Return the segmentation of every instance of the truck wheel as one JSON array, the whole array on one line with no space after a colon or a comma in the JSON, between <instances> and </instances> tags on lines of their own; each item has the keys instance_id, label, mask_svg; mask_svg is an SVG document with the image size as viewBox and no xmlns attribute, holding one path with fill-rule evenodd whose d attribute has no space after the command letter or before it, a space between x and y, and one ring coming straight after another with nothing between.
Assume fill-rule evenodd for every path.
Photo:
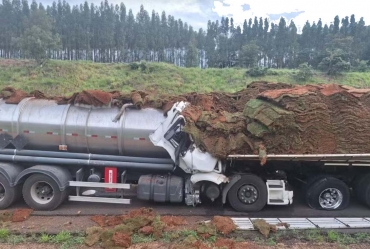
<instances>
[{"instance_id":1,"label":"truck wheel","mask_svg":"<svg viewBox=\"0 0 370 249\"><path fill-rule=\"evenodd\" d=\"M267 188L265 183L260 177L253 175L243 175L240 180L235 183L231 188L228 193L228 200L233 209L239 212L253 212L261 210L265 206L267 202Z\"/></svg>"},{"instance_id":2,"label":"truck wheel","mask_svg":"<svg viewBox=\"0 0 370 249\"><path fill-rule=\"evenodd\" d=\"M355 180L354 188L354 192L357 199L362 203L370 207L370 174L366 174L366 175L361 176Z\"/></svg>"},{"instance_id":3,"label":"truck wheel","mask_svg":"<svg viewBox=\"0 0 370 249\"><path fill-rule=\"evenodd\" d=\"M307 203L310 207L314 209L329 210L340 210L345 208L348 206L350 199L350 192L348 186L342 181L336 178L332 177L327 177L323 178L320 178L309 187L306 194L306 199Z\"/></svg>"},{"instance_id":4,"label":"truck wheel","mask_svg":"<svg viewBox=\"0 0 370 249\"><path fill-rule=\"evenodd\" d=\"M28 206L36 210L41 210L50 211L56 209L64 200L66 196L66 191L60 191L57 183L53 179L48 176L41 174L33 174L26 180L23 186L23 197Z\"/></svg>"},{"instance_id":5,"label":"truck wheel","mask_svg":"<svg viewBox=\"0 0 370 249\"><path fill-rule=\"evenodd\" d=\"M0 209L6 209L21 197L21 187L22 186L18 185L14 187L10 187L10 185L8 181L4 176L0 174Z\"/></svg>"},{"instance_id":6,"label":"truck wheel","mask_svg":"<svg viewBox=\"0 0 370 249\"><path fill-rule=\"evenodd\" d=\"M303 184L302 190L304 195L306 195L307 191L312 185L313 184L319 180L322 180L320 179L328 177L328 175L325 175L321 174L323 175L318 175L309 177L306 182L307 183Z\"/></svg>"}]
</instances>

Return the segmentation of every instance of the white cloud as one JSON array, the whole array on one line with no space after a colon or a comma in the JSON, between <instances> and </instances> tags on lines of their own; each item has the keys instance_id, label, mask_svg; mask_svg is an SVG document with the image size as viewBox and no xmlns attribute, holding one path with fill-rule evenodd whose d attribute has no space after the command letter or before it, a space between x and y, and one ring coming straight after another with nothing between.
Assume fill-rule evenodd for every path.
<instances>
[{"instance_id":1,"label":"white cloud","mask_svg":"<svg viewBox=\"0 0 370 249\"><path fill-rule=\"evenodd\" d=\"M312 25L313 21L317 22L321 18L324 24L327 23L328 25L333 21L335 16L338 15L341 19L354 13L357 20L364 16L365 21L370 19L369 5L367 1L361 0L354 0L350 1L346 0L313 0L309 1L295 0L246 0L220 0L215 0L213 9L219 16L226 16L232 13L235 23L242 24L245 19L254 18L254 16L263 17L268 17L269 14L278 14L303 11L305 12L294 18L294 22L299 26L303 27L303 26L308 19ZM244 4L250 4L250 10L244 12L242 6ZM230 6L225 6L224 4L228 5Z\"/></svg>"}]
</instances>

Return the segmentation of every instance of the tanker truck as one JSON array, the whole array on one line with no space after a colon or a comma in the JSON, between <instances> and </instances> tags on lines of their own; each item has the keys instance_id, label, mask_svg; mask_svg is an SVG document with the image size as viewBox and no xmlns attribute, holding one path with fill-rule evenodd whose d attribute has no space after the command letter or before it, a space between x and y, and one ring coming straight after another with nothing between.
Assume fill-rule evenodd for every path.
<instances>
[{"instance_id":1,"label":"tanker truck","mask_svg":"<svg viewBox=\"0 0 370 249\"><path fill-rule=\"evenodd\" d=\"M195 206L204 201L218 202L229 205L237 211L246 212L259 211L267 205L289 205L293 203L293 191L289 183L303 183L304 196L309 206L316 209L333 210L343 209L349 204L351 188L359 199L366 204L370 205L370 177L367 173L370 160L370 154L300 155L267 155L268 163L261 167L258 155L231 155L225 160L220 160L195 145L191 136L183 131L186 121L181 113L189 103L177 101L165 115L162 111L150 108L138 109L133 105L125 104L120 108L109 105L100 107L81 105L59 105L53 100L30 98L25 98L18 104L7 104L0 98L0 209L6 209L22 197L28 206L35 210L54 210L65 201L93 202L123 204L132 203L125 194L128 189L135 189L137 199L152 202L184 203L189 206Z\"/></svg>"}]
</instances>

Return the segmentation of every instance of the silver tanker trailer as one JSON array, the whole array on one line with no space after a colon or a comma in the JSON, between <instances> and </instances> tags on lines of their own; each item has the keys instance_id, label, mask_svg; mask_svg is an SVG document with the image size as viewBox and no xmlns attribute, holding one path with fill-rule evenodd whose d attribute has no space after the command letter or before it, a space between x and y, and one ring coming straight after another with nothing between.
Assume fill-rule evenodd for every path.
<instances>
[{"instance_id":1,"label":"silver tanker trailer","mask_svg":"<svg viewBox=\"0 0 370 249\"><path fill-rule=\"evenodd\" d=\"M362 167L370 158L370 154L352 155L268 155L269 164L263 167L259 166L258 155L230 155L228 160L221 161L196 146L189 135L183 131L186 122L181 113L188 104L183 102L176 103L166 115L161 111L149 108L138 110L132 105L124 105L121 109L109 106L100 107L69 105L59 105L53 100L26 98L16 105L6 103L0 98L0 209L7 208L22 196L25 202L34 210L54 210L65 200L73 201L130 204L130 199L125 199L125 190L135 186L138 199L157 202L185 203L190 206L195 206L204 200L217 201L224 205L227 201L236 211L258 211L266 205L290 205L293 200L293 192L287 182L288 176L306 182L306 198L309 205L314 208L332 210L345 208L349 201L349 185L333 174L323 174L327 169L348 168L342 166ZM367 173L362 175L358 189L370 189ZM296 167L303 162L308 166ZM344 170L337 170L342 175ZM358 170L353 176L359 175Z\"/></svg>"}]
</instances>

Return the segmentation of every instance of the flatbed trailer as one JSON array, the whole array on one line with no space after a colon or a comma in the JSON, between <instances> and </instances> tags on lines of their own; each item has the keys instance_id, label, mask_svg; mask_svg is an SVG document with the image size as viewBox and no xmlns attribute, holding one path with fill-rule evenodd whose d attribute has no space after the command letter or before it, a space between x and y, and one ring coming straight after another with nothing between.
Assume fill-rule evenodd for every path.
<instances>
[{"instance_id":1,"label":"flatbed trailer","mask_svg":"<svg viewBox=\"0 0 370 249\"><path fill-rule=\"evenodd\" d=\"M139 110L130 105L125 105L121 108L107 106L98 108L90 106L57 105L55 101L27 98L16 105L7 104L0 98L0 208L5 209L23 196L24 201L34 210L53 210L66 200L75 201L129 204L130 200L125 197L125 190L135 187L138 199L156 202L184 203L189 206L195 206L206 200L223 204L228 204L237 211L249 212L258 211L268 205L289 205L293 203L293 192L291 185L297 184L301 185L307 204L314 209L337 210L346 208L352 195L366 205L370 204L370 154L280 155L267 155L267 163L261 167L259 155L231 155L225 160L220 160L199 149L188 134L184 132L185 120L181 113L188 103L182 102L175 103L165 117L161 111L150 108Z\"/></svg>"}]
</instances>

